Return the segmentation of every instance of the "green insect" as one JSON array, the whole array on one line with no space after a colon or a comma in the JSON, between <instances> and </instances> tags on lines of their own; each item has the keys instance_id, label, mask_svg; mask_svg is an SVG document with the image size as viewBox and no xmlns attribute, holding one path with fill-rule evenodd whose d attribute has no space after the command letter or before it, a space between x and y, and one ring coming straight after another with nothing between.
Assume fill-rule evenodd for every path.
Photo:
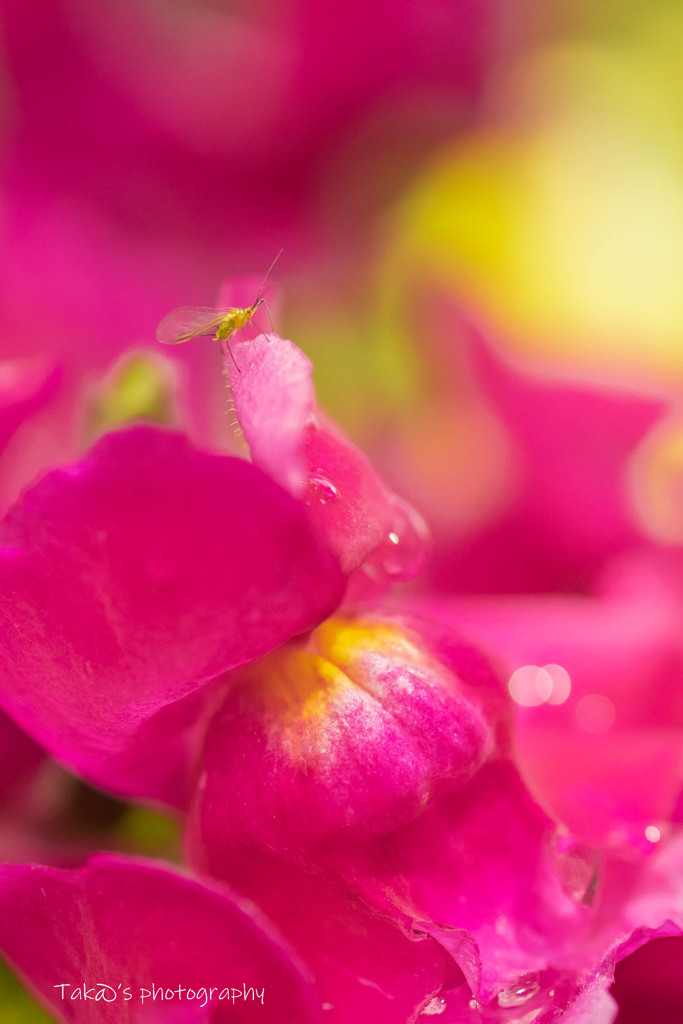
<instances>
[{"instance_id":1,"label":"green insect","mask_svg":"<svg viewBox=\"0 0 683 1024\"><path fill-rule=\"evenodd\" d=\"M275 263L281 254L282 249L275 258L263 279L255 303L245 308L233 307L221 310L214 307L181 307L173 311L162 320L157 329L156 336L158 341L164 344L180 344L202 336L211 337L222 342L239 370L229 343L231 339L238 330L244 330L260 306L264 305L270 318L270 314L262 294L265 283Z\"/></svg>"}]
</instances>

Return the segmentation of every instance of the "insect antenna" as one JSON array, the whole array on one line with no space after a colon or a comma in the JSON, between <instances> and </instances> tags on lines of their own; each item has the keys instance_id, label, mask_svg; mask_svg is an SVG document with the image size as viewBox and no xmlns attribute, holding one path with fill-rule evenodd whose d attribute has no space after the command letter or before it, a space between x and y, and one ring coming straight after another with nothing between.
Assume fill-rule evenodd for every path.
<instances>
[{"instance_id":1,"label":"insect antenna","mask_svg":"<svg viewBox=\"0 0 683 1024\"><path fill-rule=\"evenodd\" d=\"M260 300L264 307L265 307L269 322L271 331L271 333L275 333L274 331L274 327L272 319L268 305L265 299L261 298Z\"/></svg>"},{"instance_id":2,"label":"insect antenna","mask_svg":"<svg viewBox=\"0 0 683 1024\"><path fill-rule=\"evenodd\" d=\"M256 299L253 305L255 306L259 303L263 301L262 297L265 284L274 266L284 250L284 248L282 248L277 254L265 274L259 288Z\"/></svg>"}]
</instances>

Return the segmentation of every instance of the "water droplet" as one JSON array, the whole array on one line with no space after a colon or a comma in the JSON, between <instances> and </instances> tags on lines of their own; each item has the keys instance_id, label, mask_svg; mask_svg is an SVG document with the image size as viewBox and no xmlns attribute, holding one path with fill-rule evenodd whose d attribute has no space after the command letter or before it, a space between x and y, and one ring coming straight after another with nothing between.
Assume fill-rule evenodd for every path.
<instances>
[{"instance_id":1,"label":"water droplet","mask_svg":"<svg viewBox=\"0 0 683 1024\"><path fill-rule=\"evenodd\" d=\"M540 981L537 973L531 973L523 976L518 979L511 985L499 992L497 996L497 1000L498 1006L505 1009L519 1006L524 1004L539 992L540 988Z\"/></svg>"},{"instance_id":2,"label":"water droplet","mask_svg":"<svg viewBox=\"0 0 683 1024\"><path fill-rule=\"evenodd\" d=\"M661 831L656 825L650 825L645 828L645 836L648 841L654 844L658 842L661 838Z\"/></svg>"},{"instance_id":3,"label":"water droplet","mask_svg":"<svg viewBox=\"0 0 683 1024\"><path fill-rule=\"evenodd\" d=\"M340 494L336 486L326 477L322 475L314 475L309 478L307 484L307 498L309 502L315 500L321 504L326 504L331 501L336 501L340 499Z\"/></svg>"},{"instance_id":4,"label":"water droplet","mask_svg":"<svg viewBox=\"0 0 683 1024\"><path fill-rule=\"evenodd\" d=\"M484 1003L470 1002L470 1009L476 1009L478 1015L476 1019L485 1024L532 1024L540 1018L546 1019L546 1013L552 1005L559 983L561 991L558 1005L561 1005L576 988L576 979L571 974L561 975L553 971L530 972L521 976L512 984L504 988L490 1002Z\"/></svg>"},{"instance_id":5,"label":"water droplet","mask_svg":"<svg viewBox=\"0 0 683 1024\"><path fill-rule=\"evenodd\" d=\"M446 1010L447 1006L445 998L436 995L422 1011L422 1015L427 1016L434 1016L442 1014Z\"/></svg>"},{"instance_id":6,"label":"water droplet","mask_svg":"<svg viewBox=\"0 0 683 1024\"><path fill-rule=\"evenodd\" d=\"M396 496L390 498L392 509L391 526L383 541L371 556L367 563L377 566L382 573L394 579L409 579L416 575L422 568L426 559L428 536L428 530L421 516L408 504Z\"/></svg>"},{"instance_id":7,"label":"water droplet","mask_svg":"<svg viewBox=\"0 0 683 1024\"><path fill-rule=\"evenodd\" d=\"M600 856L598 851L587 844L578 842L569 836L559 836L555 846L558 867L566 892L577 902L590 907L594 902L599 880L600 868Z\"/></svg>"}]
</instances>

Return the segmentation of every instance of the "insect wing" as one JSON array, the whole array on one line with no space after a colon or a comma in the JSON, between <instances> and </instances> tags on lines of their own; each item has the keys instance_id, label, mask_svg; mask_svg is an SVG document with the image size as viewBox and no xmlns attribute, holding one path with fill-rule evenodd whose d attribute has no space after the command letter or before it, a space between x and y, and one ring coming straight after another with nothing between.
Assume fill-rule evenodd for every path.
<instances>
[{"instance_id":1,"label":"insect wing","mask_svg":"<svg viewBox=\"0 0 683 1024\"><path fill-rule=\"evenodd\" d=\"M209 307L180 307L169 314L162 320L157 329L156 336L158 341L165 344L179 344L190 340L196 337L213 335L226 315L226 311L222 311Z\"/></svg>"}]
</instances>

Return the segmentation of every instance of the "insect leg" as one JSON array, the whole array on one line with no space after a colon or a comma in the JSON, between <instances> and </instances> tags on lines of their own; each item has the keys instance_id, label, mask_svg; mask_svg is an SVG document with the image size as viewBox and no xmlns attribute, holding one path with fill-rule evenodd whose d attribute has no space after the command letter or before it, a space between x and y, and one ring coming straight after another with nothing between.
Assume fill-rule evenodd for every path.
<instances>
[{"instance_id":1,"label":"insect leg","mask_svg":"<svg viewBox=\"0 0 683 1024\"><path fill-rule=\"evenodd\" d=\"M241 370L236 360L229 343L230 338L221 339L221 347L225 358L227 359L227 355L229 354L237 370L241 373Z\"/></svg>"}]
</instances>

